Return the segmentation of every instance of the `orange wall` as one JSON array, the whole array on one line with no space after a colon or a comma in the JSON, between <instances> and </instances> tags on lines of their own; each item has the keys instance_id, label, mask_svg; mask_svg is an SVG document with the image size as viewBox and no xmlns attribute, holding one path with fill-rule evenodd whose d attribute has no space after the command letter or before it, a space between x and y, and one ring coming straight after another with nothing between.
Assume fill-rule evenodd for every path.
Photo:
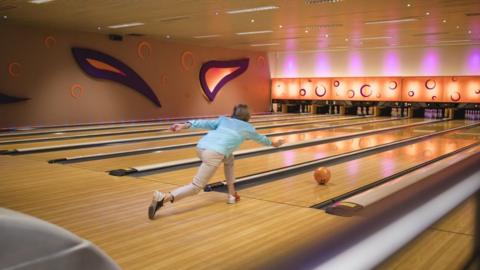
<instances>
[{"instance_id":1,"label":"orange wall","mask_svg":"<svg viewBox=\"0 0 480 270\"><path fill-rule=\"evenodd\" d=\"M343 100L368 101L392 101L415 102L445 102L480 103L480 77L476 76L434 76L430 77L368 77L346 78L342 77L334 78L276 78L272 79L272 99ZM320 92L319 88L326 89ZM323 94L325 91L325 96L318 96Z\"/></svg>"},{"instance_id":2,"label":"orange wall","mask_svg":"<svg viewBox=\"0 0 480 270\"><path fill-rule=\"evenodd\" d=\"M230 113L233 106L238 103L247 103L253 112L268 112L270 100L270 74L264 53L217 48L201 47L179 44L143 37L135 37L125 36L123 42L110 41L106 35L93 33L71 32L51 29L1 25L0 30L2 45L0 52L0 92L11 96L28 97L29 101L10 104L0 104L0 127L35 125L48 125L103 122L171 117L209 115ZM150 100L127 87L112 81L96 79L87 75L79 68L70 51L70 47L81 47L93 49L110 55L127 64L141 76L154 91L162 104L161 108L156 107ZM198 78L198 74L202 63L212 60L230 60L247 57L251 60L246 72L224 86L213 102L209 103L203 95ZM192 52L194 64L190 70L183 70L181 63L182 54L186 51ZM144 41L148 42L152 49L150 54L146 53L144 59L138 56L137 46ZM74 98L71 94L71 86L79 83L83 90L79 98ZM48 48L44 41L47 36L52 36L57 42L47 42ZM13 63L18 63L10 67L16 76L9 75L9 65ZM73 89L74 93L80 94L80 89Z\"/></svg>"}]
</instances>

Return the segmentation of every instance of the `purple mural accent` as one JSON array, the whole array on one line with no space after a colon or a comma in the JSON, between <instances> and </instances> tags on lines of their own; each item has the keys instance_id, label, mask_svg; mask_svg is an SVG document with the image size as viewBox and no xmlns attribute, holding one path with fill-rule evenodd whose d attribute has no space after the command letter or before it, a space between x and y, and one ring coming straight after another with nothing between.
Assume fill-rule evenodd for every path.
<instances>
[{"instance_id":1,"label":"purple mural accent","mask_svg":"<svg viewBox=\"0 0 480 270\"><path fill-rule=\"evenodd\" d=\"M371 96L372 92L371 90L370 93L368 95L364 93L364 88L368 87L368 88L372 87L368 84L365 84L361 86L360 89L360 93L363 97L367 97Z\"/></svg>"},{"instance_id":2,"label":"purple mural accent","mask_svg":"<svg viewBox=\"0 0 480 270\"><path fill-rule=\"evenodd\" d=\"M1 93L0 94L0 104L6 104L20 102L24 101L29 100L29 98L17 97L11 96Z\"/></svg>"},{"instance_id":3,"label":"purple mural accent","mask_svg":"<svg viewBox=\"0 0 480 270\"><path fill-rule=\"evenodd\" d=\"M243 59L232 60L224 61L211 61L204 63L201 67L199 74L199 78L201 86L209 101L214 101L215 97L222 87L228 82L239 76L244 73L248 69L249 61L248 57ZM221 79L214 87L214 89L209 89L206 79L206 74L210 68L239 68L234 71Z\"/></svg>"},{"instance_id":4,"label":"purple mural accent","mask_svg":"<svg viewBox=\"0 0 480 270\"><path fill-rule=\"evenodd\" d=\"M81 48L72 48L71 50L74 57L79 66L83 70L89 75L93 77L115 81L131 88L137 91L149 99L159 107L161 107L160 102L154 92L144 80L131 68L119 60L101 52L89 49Z\"/></svg>"},{"instance_id":5,"label":"purple mural accent","mask_svg":"<svg viewBox=\"0 0 480 270\"><path fill-rule=\"evenodd\" d=\"M428 79L425 83L425 87L426 89L431 90L435 88L436 86L436 81L431 79Z\"/></svg>"},{"instance_id":6,"label":"purple mural accent","mask_svg":"<svg viewBox=\"0 0 480 270\"><path fill-rule=\"evenodd\" d=\"M322 85L321 88L322 90L323 88L322 92L319 92L318 89L318 85L315 89L315 94L320 97L321 97L325 96L327 92L326 87Z\"/></svg>"}]
</instances>

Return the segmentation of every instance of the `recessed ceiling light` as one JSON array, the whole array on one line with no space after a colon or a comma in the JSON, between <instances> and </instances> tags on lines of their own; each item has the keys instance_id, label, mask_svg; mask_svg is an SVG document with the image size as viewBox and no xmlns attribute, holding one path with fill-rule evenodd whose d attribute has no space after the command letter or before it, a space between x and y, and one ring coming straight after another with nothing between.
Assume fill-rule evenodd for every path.
<instances>
[{"instance_id":1,"label":"recessed ceiling light","mask_svg":"<svg viewBox=\"0 0 480 270\"><path fill-rule=\"evenodd\" d=\"M409 22L418 21L418 18L403 18L399 19L386 20L368 21L364 23L368 25L373 24L381 24L398 23Z\"/></svg>"},{"instance_id":2,"label":"recessed ceiling light","mask_svg":"<svg viewBox=\"0 0 480 270\"><path fill-rule=\"evenodd\" d=\"M282 27L283 29L283 25L279 25L280 30Z\"/></svg>"},{"instance_id":3,"label":"recessed ceiling light","mask_svg":"<svg viewBox=\"0 0 480 270\"><path fill-rule=\"evenodd\" d=\"M456 29L460 29L460 26L458 25L457 24Z\"/></svg>"},{"instance_id":4,"label":"recessed ceiling light","mask_svg":"<svg viewBox=\"0 0 480 270\"><path fill-rule=\"evenodd\" d=\"M253 19L251 19L250 22L253 23L256 21Z\"/></svg>"},{"instance_id":5,"label":"recessed ceiling light","mask_svg":"<svg viewBox=\"0 0 480 270\"><path fill-rule=\"evenodd\" d=\"M215 15L219 15L219 12L217 11L216 10Z\"/></svg>"},{"instance_id":6,"label":"recessed ceiling light","mask_svg":"<svg viewBox=\"0 0 480 270\"><path fill-rule=\"evenodd\" d=\"M345 41L348 42L350 40L347 38L345 38Z\"/></svg>"},{"instance_id":7,"label":"recessed ceiling light","mask_svg":"<svg viewBox=\"0 0 480 270\"><path fill-rule=\"evenodd\" d=\"M165 37L165 38L170 39L171 37L171 36L167 34Z\"/></svg>"},{"instance_id":8,"label":"recessed ceiling light","mask_svg":"<svg viewBox=\"0 0 480 270\"><path fill-rule=\"evenodd\" d=\"M427 11L425 14L425 15L429 16L430 14L431 13Z\"/></svg>"},{"instance_id":9,"label":"recessed ceiling light","mask_svg":"<svg viewBox=\"0 0 480 270\"><path fill-rule=\"evenodd\" d=\"M443 19L442 22L445 23L448 21L445 19Z\"/></svg>"},{"instance_id":10,"label":"recessed ceiling light","mask_svg":"<svg viewBox=\"0 0 480 270\"><path fill-rule=\"evenodd\" d=\"M183 20L190 19L190 16L186 15L178 15L180 16L164 17L155 20L162 22L171 22Z\"/></svg>"},{"instance_id":11,"label":"recessed ceiling light","mask_svg":"<svg viewBox=\"0 0 480 270\"><path fill-rule=\"evenodd\" d=\"M42 4L54 1L55 0L30 0L29 3L38 4Z\"/></svg>"},{"instance_id":12,"label":"recessed ceiling light","mask_svg":"<svg viewBox=\"0 0 480 270\"><path fill-rule=\"evenodd\" d=\"M127 23L125 24L113 25L107 27L113 29L122 28L131 27L144 25L144 23L138 22L135 22L131 23Z\"/></svg>"},{"instance_id":13,"label":"recessed ceiling light","mask_svg":"<svg viewBox=\"0 0 480 270\"><path fill-rule=\"evenodd\" d=\"M471 34L473 32L470 30L468 30L468 34Z\"/></svg>"},{"instance_id":14,"label":"recessed ceiling light","mask_svg":"<svg viewBox=\"0 0 480 270\"><path fill-rule=\"evenodd\" d=\"M303 32L308 33L309 33L309 30L307 29Z\"/></svg>"},{"instance_id":15,"label":"recessed ceiling light","mask_svg":"<svg viewBox=\"0 0 480 270\"><path fill-rule=\"evenodd\" d=\"M250 46L254 47L269 46L276 46L280 44L278 43L266 43L262 44L251 44Z\"/></svg>"},{"instance_id":16,"label":"recessed ceiling light","mask_svg":"<svg viewBox=\"0 0 480 270\"><path fill-rule=\"evenodd\" d=\"M411 4L409 3L407 3L407 7L411 7Z\"/></svg>"},{"instance_id":17,"label":"recessed ceiling light","mask_svg":"<svg viewBox=\"0 0 480 270\"><path fill-rule=\"evenodd\" d=\"M97 30L101 30L103 28L99 26L98 25Z\"/></svg>"},{"instance_id":18,"label":"recessed ceiling light","mask_svg":"<svg viewBox=\"0 0 480 270\"><path fill-rule=\"evenodd\" d=\"M227 14L234 14L245 13L262 11L278 9L280 7L276 6L263 6L259 7L251 8L235 10L226 11Z\"/></svg>"},{"instance_id":19,"label":"recessed ceiling light","mask_svg":"<svg viewBox=\"0 0 480 270\"><path fill-rule=\"evenodd\" d=\"M198 39L209 38L220 37L220 35L218 34L213 34L211 35L206 35L194 36L192 37Z\"/></svg>"},{"instance_id":20,"label":"recessed ceiling light","mask_svg":"<svg viewBox=\"0 0 480 270\"><path fill-rule=\"evenodd\" d=\"M5 15L4 14L3 19L8 19L8 17L9 16Z\"/></svg>"},{"instance_id":21,"label":"recessed ceiling light","mask_svg":"<svg viewBox=\"0 0 480 270\"><path fill-rule=\"evenodd\" d=\"M325 38L328 38L330 36L327 34L325 34Z\"/></svg>"},{"instance_id":22,"label":"recessed ceiling light","mask_svg":"<svg viewBox=\"0 0 480 270\"><path fill-rule=\"evenodd\" d=\"M251 35L258 34L271 33L274 31L270 30L262 30L260 31L256 31L246 32L242 32L234 33L237 35Z\"/></svg>"}]
</instances>

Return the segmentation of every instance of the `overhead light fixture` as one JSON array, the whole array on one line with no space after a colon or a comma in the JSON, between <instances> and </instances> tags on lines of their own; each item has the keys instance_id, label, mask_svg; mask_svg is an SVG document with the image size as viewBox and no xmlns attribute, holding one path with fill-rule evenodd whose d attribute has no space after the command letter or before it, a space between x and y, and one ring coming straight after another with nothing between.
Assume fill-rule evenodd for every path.
<instances>
[{"instance_id":1,"label":"overhead light fixture","mask_svg":"<svg viewBox=\"0 0 480 270\"><path fill-rule=\"evenodd\" d=\"M473 32L470 30L468 30L468 34L471 34Z\"/></svg>"},{"instance_id":2,"label":"overhead light fixture","mask_svg":"<svg viewBox=\"0 0 480 270\"><path fill-rule=\"evenodd\" d=\"M305 0L305 4L321 4L336 3L344 1L342 0Z\"/></svg>"},{"instance_id":3,"label":"overhead light fixture","mask_svg":"<svg viewBox=\"0 0 480 270\"><path fill-rule=\"evenodd\" d=\"M411 4L409 3L407 3L407 7L411 7Z\"/></svg>"},{"instance_id":4,"label":"overhead light fixture","mask_svg":"<svg viewBox=\"0 0 480 270\"><path fill-rule=\"evenodd\" d=\"M253 18L249 21L252 23L256 22L255 21Z\"/></svg>"},{"instance_id":5,"label":"overhead light fixture","mask_svg":"<svg viewBox=\"0 0 480 270\"><path fill-rule=\"evenodd\" d=\"M144 23L138 22L134 22L132 23L128 23L124 24L114 25L108 26L108 28L115 29L120 28L124 28L138 26L144 25Z\"/></svg>"},{"instance_id":6,"label":"overhead light fixture","mask_svg":"<svg viewBox=\"0 0 480 270\"><path fill-rule=\"evenodd\" d=\"M226 11L227 14L233 14L246 13L262 11L278 9L280 7L276 6L263 6L259 7L251 8L235 10Z\"/></svg>"},{"instance_id":7,"label":"overhead light fixture","mask_svg":"<svg viewBox=\"0 0 480 270\"><path fill-rule=\"evenodd\" d=\"M325 34L325 38L328 38L330 36L327 34Z\"/></svg>"},{"instance_id":8,"label":"overhead light fixture","mask_svg":"<svg viewBox=\"0 0 480 270\"><path fill-rule=\"evenodd\" d=\"M244 32L234 33L237 35L251 35L258 34L271 33L274 31L270 30L262 30L260 31L254 31L248 32Z\"/></svg>"},{"instance_id":9,"label":"overhead light fixture","mask_svg":"<svg viewBox=\"0 0 480 270\"><path fill-rule=\"evenodd\" d=\"M282 29L283 27L283 25L279 25L279 28Z\"/></svg>"},{"instance_id":10,"label":"overhead light fixture","mask_svg":"<svg viewBox=\"0 0 480 270\"><path fill-rule=\"evenodd\" d=\"M442 22L445 23L448 21L445 19L443 19Z\"/></svg>"},{"instance_id":11,"label":"overhead light fixture","mask_svg":"<svg viewBox=\"0 0 480 270\"><path fill-rule=\"evenodd\" d=\"M3 19L8 19L8 17L9 16L5 15L4 14Z\"/></svg>"},{"instance_id":12,"label":"overhead light fixture","mask_svg":"<svg viewBox=\"0 0 480 270\"><path fill-rule=\"evenodd\" d=\"M166 35L165 36L166 39L170 39L172 37L168 34Z\"/></svg>"},{"instance_id":13,"label":"overhead light fixture","mask_svg":"<svg viewBox=\"0 0 480 270\"><path fill-rule=\"evenodd\" d=\"M220 37L220 35L218 34L213 34L211 35L206 35L194 36L192 37L198 39L209 38Z\"/></svg>"},{"instance_id":14,"label":"overhead light fixture","mask_svg":"<svg viewBox=\"0 0 480 270\"><path fill-rule=\"evenodd\" d=\"M358 40L362 41L367 40L377 40L386 39L390 39L393 37L387 36L379 36L375 37L369 37L355 38L351 40Z\"/></svg>"},{"instance_id":15,"label":"overhead light fixture","mask_svg":"<svg viewBox=\"0 0 480 270\"><path fill-rule=\"evenodd\" d=\"M368 21L364 23L368 25L377 24L383 24L398 23L409 22L418 21L418 18L402 18L400 19L384 20Z\"/></svg>"},{"instance_id":16,"label":"overhead light fixture","mask_svg":"<svg viewBox=\"0 0 480 270\"><path fill-rule=\"evenodd\" d=\"M36 4L42 4L54 1L55 0L30 0L27 2L31 3Z\"/></svg>"},{"instance_id":17,"label":"overhead light fixture","mask_svg":"<svg viewBox=\"0 0 480 270\"><path fill-rule=\"evenodd\" d=\"M428 10L425 14L425 15L429 16L431 14Z\"/></svg>"},{"instance_id":18,"label":"overhead light fixture","mask_svg":"<svg viewBox=\"0 0 480 270\"><path fill-rule=\"evenodd\" d=\"M278 43L266 43L262 44L251 44L250 46L254 47L269 46L276 46L280 44Z\"/></svg>"},{"instance_id":19,"label":"overhead light fixture","mask_svg":"<svg viewBox=\"0 0 480 270\"><path fill-rule=\"evenodd\" d=\"M190 17L191 16L187 16L183 15L184 16L180 16L166 17L158 19L158 21L163 22L170 22L182 20L189 19Z\"/></svg>"}]
</instances>

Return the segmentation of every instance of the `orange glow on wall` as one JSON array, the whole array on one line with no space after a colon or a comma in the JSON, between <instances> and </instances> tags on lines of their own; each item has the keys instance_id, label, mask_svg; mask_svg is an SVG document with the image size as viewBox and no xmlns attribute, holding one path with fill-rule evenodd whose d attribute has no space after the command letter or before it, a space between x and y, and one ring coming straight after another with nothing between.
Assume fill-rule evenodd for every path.
<instances>
[{"instance_id":1,"label":"orange glow on wall","mask_svg":"<svg viewBox=\"0 0 480 270\"><path fill-rule=\"evenodd\" d=\"M402 101L415 102L440 102L442 98L443 88L443 77L409 77L407 78L403 78L402 97Z\"/></svg>"},{"instance_id":2,"label":"orange glow on wall","mask_svg":"<svg viewBox=\"0 0 480 270\"><path fill-rule=\"evenodd\" d=\"M239 69L239 67L233 67L231 68L210 68L206 73L205 79L207 84L210 89L214 89L216 86L223 78Z\"/></svg>"},{"instance_id":3,"label":"orange glow on wall","mask_svg":"<svg viewBox=\"0 0 480 270\"><path fill-rule=\"evenodd\" d=\"M126 76L126 74L118 69L108 64L94 59L86 58L86 61L91 65L98 69L104 70L120 74L123 76Z\"/></svg>"},{"instance_id":4,"label":"orange glow on wall","mask_svg":"<svg viewBox=\"0 0 480 270\"><path fill-rule=\"evenodd\" d=\"M480 103L480 77L444 77L443 81L444 83L444 89L442 101L445 102L457 102L476 103Z\"/></svg>"},{"instance_id":5,"label":"orange glow on wall","mask_svg":"<svg viewBox=\"0 0 480 270\"><path fill-rule=\"evenodd\" d=\"M342 78L280 78L272 79L272 99L311 100L341 100L364 101L391 101L414 102L459 102L480 103L480 77L467 76L459 77L446 76L444 77L376 77Z\"/></svg>"}]
</instances>

